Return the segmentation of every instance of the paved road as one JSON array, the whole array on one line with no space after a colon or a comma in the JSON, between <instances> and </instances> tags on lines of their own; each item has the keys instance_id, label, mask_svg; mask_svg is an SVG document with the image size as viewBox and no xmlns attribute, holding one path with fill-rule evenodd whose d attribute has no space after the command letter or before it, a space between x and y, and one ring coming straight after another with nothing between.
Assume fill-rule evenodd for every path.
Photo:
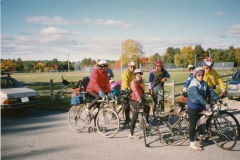
<instances>
[{"instance_id":1,"label":"paved road","mask_svg":"<svg viewBox=\"0 0 240 160\"><path fill-rule=\"evenodd\" d=\"M24 114L14 115L2 116L1 121L2 126L1 141L1 156L2 160L12 159L27 160L29 159L34 160L53 160L57 159L61 160L90 159L118 160L128 159L133 160L137 159L139 160L143 159L180 160L196 160L201 159L235 160L240 158L240 139L239 137L236 147L231 151L225 151L220 149L210 141L206 145L203 151L193 151L189 150L189 142L187 142L181 146L169 146L159 141L156 133L154 131L152 137L146 140L150 147L145 147L143 139L135 140L129 140L127 137L130 129L122 126L118 134L112 138L103 138L97 133L87 133L85 129L82 133L75 133L70 130L67 123L67 112L58 110L27 110ZM239 110L234 110L235 115L239 121L240 119L240 114ZM138 131L135 133L142 136L142 132ZM236 108L240 108L240 106L232 105Z\"/></svg>"}]
</instances>

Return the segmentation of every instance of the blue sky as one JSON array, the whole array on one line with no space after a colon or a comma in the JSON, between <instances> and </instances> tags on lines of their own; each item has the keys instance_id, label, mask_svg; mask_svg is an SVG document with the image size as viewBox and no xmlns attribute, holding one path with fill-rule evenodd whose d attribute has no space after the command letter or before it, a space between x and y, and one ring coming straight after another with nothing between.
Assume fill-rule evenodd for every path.
<instances>
[{"instance_id":1,"label":"blue sky","mask_svg":"<svg viewBox=\"0 0 240 160\"><path fill-rule=\"evenodd\" d=\"M142 45L146 57L158 53L163 55L168 47L181 48L184 46L190 46L201 45L205 50L209 48L227 49L229 46L240 47L240 0L137 0L1 0L1 58L6 59L16 59L20 57L23 60L51 60L55 58L61 61L67 61L69 52L69 60L73 62L80 61L85 58L115 60L120 59L120 43L127 39L131 39L139 41Z\"/></svg>"}]
</instances>

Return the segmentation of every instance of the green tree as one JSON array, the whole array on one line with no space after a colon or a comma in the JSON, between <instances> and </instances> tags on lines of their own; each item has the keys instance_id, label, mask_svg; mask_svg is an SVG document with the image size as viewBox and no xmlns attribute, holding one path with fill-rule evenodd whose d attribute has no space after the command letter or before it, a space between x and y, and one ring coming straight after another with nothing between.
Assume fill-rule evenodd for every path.
<instances>
[{"instance_id":1,"label":"green tree","mask_svg":"<svg viewBox=\"0 0 240 160\"><path fill-rule=\"evenodd\" d=\"M22 60L19 58L18 57L16 64L16 70L19 71L23 71L24 66Z\"/></svg>"},{"instance_id":2,"label":"green tree","mask_svg":"<svg viewBox=\"0 0 240 160\"><path fill-rule=\"evenodd\" d=\"M201 45L196 45L193 51L194 59L193 63L194 61L195 63L195 56L196 58L196 62L202 62L204 58L203 55L204 51Z\"/></svg>"},{"instance_id":3,"label":"green tree","mask_svg":"<svg viewBox=\"0 0 240 160\"><path fill-rule=\"evenodd\" d=\"M166 53L164 55L164 63L174 63L174 58L175 54L180 53L180 49L178 48L169 47L166 49Z\"/></svg>"}]
</instances>

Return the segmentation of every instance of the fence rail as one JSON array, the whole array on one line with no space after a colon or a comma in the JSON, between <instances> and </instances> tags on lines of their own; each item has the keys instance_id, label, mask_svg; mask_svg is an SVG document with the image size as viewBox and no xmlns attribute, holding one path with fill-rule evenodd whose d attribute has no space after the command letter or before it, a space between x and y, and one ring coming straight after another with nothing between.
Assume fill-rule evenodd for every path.
<instances>
[{"instance_id":1,"label":"fence rail","mask_svg":"<svg viewBox=\"0 0 240 160\"><path fill-rule=\"evenodd\" d=\"M186 82L176 83L175 84L175 80L174 81L173 79L171 83L167 83L163 84L166 86L170 86L171 88L171 94L172 100L171 104L174 105L175 103L175 97L177 97L181 95L180 93L178 94L176 94L175 90L175 86L184 85L185 83ZM54 80L50 79L50 82L25 82L27 83L21 82L21 83L25 85L50 85L50 96L51 98L53 94L53 81ZM224 83L225 83L229 82L232 77L235 74L225 74L227 73L223 74L225 75L219 76L223 78ZM61 82L55 82L54 84L59 84L59 85L63 83ZM70 82L72 84L74 84L72 85L79 83L77 82ZM145 85L148 85L148 83L145 83Z\"/></svg>"}]
</instances>

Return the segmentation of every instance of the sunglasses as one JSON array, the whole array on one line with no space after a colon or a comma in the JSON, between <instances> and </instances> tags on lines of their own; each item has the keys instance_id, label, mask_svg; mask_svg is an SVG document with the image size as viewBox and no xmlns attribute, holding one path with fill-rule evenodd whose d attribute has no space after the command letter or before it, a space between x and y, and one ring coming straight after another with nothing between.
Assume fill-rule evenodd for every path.
<instances>
[{"instance_id":1,"label":"sunglasses","mask_svg":"<svg viewBox=\"0 0 240 160\"><path fill-rule=\"evenodd\" d=\"M203 77L205 75L200 74L196 76L200 77Z\"/></svg>"}]
</instances>

